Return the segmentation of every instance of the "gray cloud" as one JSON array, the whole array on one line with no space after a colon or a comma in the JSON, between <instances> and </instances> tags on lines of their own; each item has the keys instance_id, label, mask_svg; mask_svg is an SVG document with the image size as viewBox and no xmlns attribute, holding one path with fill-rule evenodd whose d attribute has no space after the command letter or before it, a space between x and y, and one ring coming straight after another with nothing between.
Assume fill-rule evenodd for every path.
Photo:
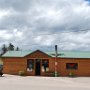
<instances>
[{"instance_id":1,"label":"gray cloud","mask_svg":"<svg viewBox=\"0 0 90 90\"><path fill-rule=\"evenodd\" d=\"M24 12L22 11L28 11L31 5L32 7L32 4L31 4L33 0L0 0L0 8L3 9L14 9L16 11L22 12L20 11Z\"/></svg>"},{"instance_id":2,"label":"gray cloud","mask_svg":"<svg viewBox=\"0 0 90 90\"><path fill-rule=\"evenodd\" d=\"M0 0L0 14L1 12L0 21L0 40L1 44L3 43L7 43L11 42L19 46L24 49L31 49L39 48L41 49L42 47L48 49L53 49L53 47L55 44L59 44L58 45L61 50L90 50L90 35L90 15L90 9L89 2L84 0L7 0ZM4 12L8 12L6 13L4 15Z\"/></svg>"}]
</instances>

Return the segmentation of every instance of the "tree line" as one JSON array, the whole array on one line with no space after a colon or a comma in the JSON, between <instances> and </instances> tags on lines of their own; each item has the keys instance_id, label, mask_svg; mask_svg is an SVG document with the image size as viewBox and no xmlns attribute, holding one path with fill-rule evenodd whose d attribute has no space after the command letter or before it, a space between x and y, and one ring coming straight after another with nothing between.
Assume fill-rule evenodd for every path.
<instances>
[{"instance_id":1,"label":"tree line","mask_svg":"<svg viewBox=\"0 0 90 90\"><path fill-rule=\"evenodd\" d=\"M7 44L9 45L4 44L2 45L1 50L1 56L4 54L8 51L20 51L19 47L18 46L16 47L11 43Z\"/></svg>"}]
</instances>

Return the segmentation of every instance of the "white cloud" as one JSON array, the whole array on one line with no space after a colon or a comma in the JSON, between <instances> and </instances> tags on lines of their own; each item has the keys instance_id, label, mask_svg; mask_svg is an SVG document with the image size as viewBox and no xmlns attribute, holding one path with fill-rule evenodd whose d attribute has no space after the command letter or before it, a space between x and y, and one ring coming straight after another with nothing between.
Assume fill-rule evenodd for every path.
<instances>
[{"instance_id":1,"label":"white cloud","mask_svg":"<svg viewBox=\"0 0 90 90\"><path fill-rule=\"evenodd\" d=\"M83 31L85 32L78 32L80 33L76 32L72 32L68 33L70 32L66 33L61 33L60 36L58 34L58 40L55 41L59 41L60 38L60 42L58 42L59 44L60 49L65 50L90 50L90 31L85 31L87 32Z\"/></svg>"},{"instance_id":2,"label":"white cloud","mask_svg":"<svg viewBox=\"0 0 90 90\"><path fill-rule=\"evenodd\" d=\"M0 31L0 38L3 39L8 40L12 38L14 36L11 34L7 32L9 31L4 30L2 31Z\"/></svg>"},{"instance_id":3,"label":"white cloud","mask_svg":"<svg viewBox=\"0 0 90 90\"><path fill-rule=\"evenodd\" d=\"M90 49L90 31L85 31L81 32L77 33L79 32L65 32L49 35L45 35L37 36L34 40L35 43L46 46L53 46L51 45L55 46L53 45L58 44L59 49L62 50L80 50L85 51L86 49L86 51Z\"/></svg>"},{"instance_id":4,"label":"white cloud","mask_svg":"<svg viewBox=\"0 0 90 90\"><path fill-rule=\"evenodd\" d=\"M4 18L4 17L9 15L11 13L7 10L0 10L0 19Z\"/></svg>"},{"instance_id":5,"label":"white cloud","mask_svg":"<svg viewBox=\"0 0 90 90\"><path fill-rule=\"evenodd\" d=\"M48 35L41 35L43 36L39 36L35 37L34 41L35 39L35 43L46 46L49 46L53 44L53 41L56 39L52 36Z\"/></svg>"},{"instance_id":6,"label":"white cloud","mask_svg":"<svg viewBox=\"0 0 90 90\"><path fill-rule=\"evenodd\" d=\"M90 42L90 8L89 3L84 0L29 0L31 1L25 0L27 1L21 0L17 1L13 0L8 1L8 3L6 3L1 0L0 3L0 20L1 18L0 25L0 37L1 43L4 42L13 42L18 45L21 45L23 49L24 48L32 48L29 46L33 46L34 44L34 47L38 48L38 46L54 46L55 44L59 44L58 45L61 50L90 50L90 46L89 48ZM27 47L23 45L27 45L29 47ZM80 30L85 30L85 32L83 31ZM42 35L45 34L47 35ZM76 32L73 32L74 31Z\"/></svg>"},{"instance_id":7,"label":"white cloud","mask_svg":"<svg viewBox=\"0 0 90 90\"><path fill-rule=\"evenodd\" d=\"M13 35L17 38L21 38L19 39L23 38L23 31L19 31L18 29L14 29L13 31Z\"/></svg>"}]
</instances>

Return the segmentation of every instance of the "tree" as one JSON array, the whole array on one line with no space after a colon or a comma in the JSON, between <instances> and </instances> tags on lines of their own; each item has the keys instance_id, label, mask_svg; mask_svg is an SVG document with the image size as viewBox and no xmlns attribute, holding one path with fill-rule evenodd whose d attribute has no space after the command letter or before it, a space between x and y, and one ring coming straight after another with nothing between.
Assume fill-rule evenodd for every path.
<instances>
[{"instance_id":1,"label":"tree","mask_svg":"<svg viewBox=\"0 0 90 90\"><path fill-rule=\"evenodd\" d=\"M19 51L20 50L18 46L16 47L16 51Z\"/></svg>"},{"instance_id":2,"label":"tree","mask_svg":"<svg viewBox=\"0 0 90 90\"><path fill-rule=\"evenodd\" d=\"M15 51L20 51L19 47L18 46L16 47L11 43L10 42L8 46L7 47L4 43L2 47L1 46L1 51L0 56L1 56L7 52L8 51L12 51L17 50Z\"/></svg>"},{"instance_id":3,"label":"tree","mask_svg":"<svg viewBox=\"0 0 90 90\"><path fill-rule=\"evenodd\" d=\"M4 43L1 49L2 50L1 55L5 54L7 51L7 47Z\"/></svg>"},{"instance_id":4,"label":"tree","mask_svg":"<svg viewBox=\"0 0 90 90\"><path fill-rule=\"evenodd\" d=\"M11 42L10 44L9 42L8 51L14 51L14 46Z\"/></svg>"}]
</instances>

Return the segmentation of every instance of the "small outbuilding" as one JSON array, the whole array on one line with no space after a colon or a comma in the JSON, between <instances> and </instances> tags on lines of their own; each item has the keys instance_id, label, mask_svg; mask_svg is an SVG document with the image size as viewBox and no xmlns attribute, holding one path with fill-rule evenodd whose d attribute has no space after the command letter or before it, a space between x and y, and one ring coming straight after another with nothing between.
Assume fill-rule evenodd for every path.
<instances>
[{"instance_id":1,"label":"small outbuilding","mask_svg":"<svg viewBox=\"0 0 90 90\"><path fill-rule=\"evenodd\" d=\"M3 73L10 74L17 74L15 75L19 74L19 72L23 71L25 75L36 76L49 76L56 71L60 76L67 76L71 73L72 73L76 76L90 76L90 52L74 52L66 51L68 52L62 51L58 52L58 57L55 57L53 52L44 52L40 50L36 50L36 51L9 51L2 56L3 64Z\"/></svg>"}]
</instances>

